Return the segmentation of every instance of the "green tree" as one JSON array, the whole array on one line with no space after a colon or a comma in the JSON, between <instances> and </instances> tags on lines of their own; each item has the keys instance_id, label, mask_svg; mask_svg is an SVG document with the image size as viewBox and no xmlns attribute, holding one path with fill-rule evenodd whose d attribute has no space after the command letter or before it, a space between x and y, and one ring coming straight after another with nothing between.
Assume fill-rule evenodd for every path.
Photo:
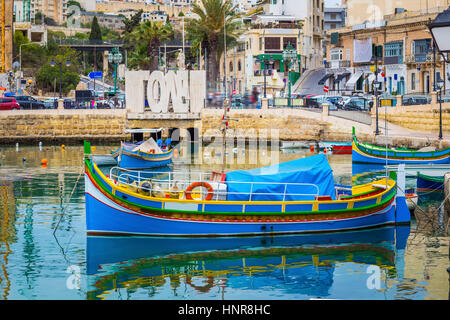
<instances>
[{"instance_id":1,"label":"green tree","mask_svg":"<svg viewBox=\"0 0 450 320\"><path fill-rule=\"evenodd\" d=\"M158 69L158 63L159 49L161 42L170 40L173 36L173 30L171 24L165 24L161 22L156 22L148 21L143 23L142 23L132 32L130 36L133 41L138 44L145 46L146 55L151 59L148 65L148 70L153 71Z\"/></svg>"},{"instance_id":2,"label":"green tree","mask_svg":"<svg viewBox=\"0 0 450 320\"><path fill-rule=\"evenodd\" d=\"M89 40L102 40L102 37L101 28L98 22L98 20L96 16L94 16L91 26L90 37L89 35Z\"/></svg>"},{"instance_id":3,"label":"green tree","mask_svg":"<svg viewBox=\"0 0 450 320\"><path fill-rule=\"evenodd\" d=\"M89 40L93 42L98 43L102 42L102 32L96 16L95 15L92 21L91 28L91 30L89 36ZM95 70L99 70L102 69L102 53L100 52L96 52L94 49L94 52L89 54L89 63L93 65Z\"/></svg>"},{"instance_id":4,"label":"green tree","mask_svg":"<svg viewBox=\"0 0 450 320\"><path fill-rule=\"evenodd\" d=\"M202 50L206 49L207 57L207 83L218 83L219 69L219 58L224 51L225 43L224 39L226 34L226 42L227 50L236 45L238 37L243 33L244 29L241 19L244 15L236 13L236 9L231 0L201 0L201 5L194 4L192 11L199 18L189 20L186 29L188 34L188 38L192 41L194 46L202 45Z\"/></svg>"},{"instance_id":5,"label":"green tree","mask_svg":"<svg viewBox=\"0 0 450 320\"><path fill-rule=\"evenodd\" d=\"M142 9L137 12L137 13L130 17L130 19L126 18L123 21L125 27L124 28L124 32L127 33L131 33L140 23L141 17L143 13L143 11Z\"/></svg>"},{"instance_id":6,"label":"green tree","mask_svg":"<svg viewBox=\"0 0 450 320\"><path fill-rule=\"evenodd\" d=\"M59 66L52 67L48 62L37 72L35 77L37 86L45 91L52 91L56 89L56 92L59 92L59 85L60 79ZM63 62L61 76L62 80L61 85L62 92L65 96L70 90L75 90L80 80L78 73L70 70L70 68L66 67ZM56 88L54 87L56 84Z\"/></svg>"}]
</instances>

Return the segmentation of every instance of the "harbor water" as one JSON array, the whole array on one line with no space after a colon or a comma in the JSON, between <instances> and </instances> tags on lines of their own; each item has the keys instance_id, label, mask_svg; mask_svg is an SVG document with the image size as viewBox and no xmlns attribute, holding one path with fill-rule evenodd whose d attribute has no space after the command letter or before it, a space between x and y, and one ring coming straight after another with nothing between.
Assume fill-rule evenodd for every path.
<instances>
[{"instance_id":1,"label":"harbor water","mask_svg":"<svg viewBox=\"0 0 450 320\"><path fill-rule=\"evenodd\" d=\"M3 146L0 152L0 299L63 300L105 299L110 300L141 300L145 299L178 300L250 300L355 299L359 300L430 299L449 299L449 285L447 269L449 261L449 239L439 214L443 193L428 193L420 196L418 206L412 214L412 225L329 234L287 236L192 239L170 238L110 237L86 237L85 224L83 146ZM242 148L231 148L225 156L229 160L225 170L248 169L270 164L267 159L283 162L311 155L310 149L286 150L253 148L247 145ZM383 167L352 167L351 155L335 155L326 153L337 184L349 185L363 182L383 174ZM194 149L187 158L185 149L180 149L178 158L174 159L172 170L219 170L222 159L221 149L212 147ZM95 146L95 154L108 154L115 146ZM235 161L240 154L246 157L242 164ZM430 216L437 217L437 225L427 220ZM255 161L248 161L256 154Z\"/></svg>"}]
</instances>

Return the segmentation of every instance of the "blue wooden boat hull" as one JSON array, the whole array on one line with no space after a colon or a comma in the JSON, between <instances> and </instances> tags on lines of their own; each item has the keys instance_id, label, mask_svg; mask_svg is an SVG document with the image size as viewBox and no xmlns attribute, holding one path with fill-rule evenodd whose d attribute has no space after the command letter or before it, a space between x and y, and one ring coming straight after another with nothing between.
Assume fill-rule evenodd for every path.
<instances>
[{"instance_id":1,"label":"blue wooden boat hull","mask_svg":"<svg viewBox=\"0 0 450 320\"><path fill-rule=\"evenodd\" d=\"M422 175L418 175L417 178L417 190L418 192L431 191L443 191L444 189L444 184L445 183L428 179L427 180L427 176Z\"/></svg>"},{"instance_id":2,"label":"blue wooden boat hull","mask_svg":"<svg viewBox=\"0 0 450 320\"><path fill-rule=\"evenodd\" d=\"M376 164L385 165L386 163L385 152L379 152L380 154L378 157L365 154L353 148L352 153L352 162L357 163ZM389 151L388 154L387 165L394 164L399 164L403 163L408 164L449 164L450 156L446 158L435 159L431 158L426 160L418 160L406 158L400 159L389 158L394 155Z\"/></svg>"},{"instance_id":3,"label":"blue wooden boat hull","mask_svg":"<svg viewBox=\"0 0 450 320\"><path fill-rule=\"evenodd\" d=\"M117 161L120 168L129 169L146 169L162 167L166 166L172 163L173 149L161 154L154 154L139 152L135 152L123 149L122 153L120 149L111 152Z\"/></svg>"},{"instance_id":4,"label":"blue wooden boat hull","mask_svg":"<svg viewBox=\"0 0 450 320\"><path fill-rule=\"evenodd\" d=\"M95 187L90 178L86 175L86 225L87 233L97 235L140 235L163 236L222 236L280 234L327 232L358 229L380 226L395 223L395 210L394 201L389 202L385 208L370 214L360 216L322 220L300 221L268 221L260 222L232 221L234 222L204 220L198 219L194 220L169 217L147 214L127 208L105 196L102 192Z\"/></svg>"}]
</instances>

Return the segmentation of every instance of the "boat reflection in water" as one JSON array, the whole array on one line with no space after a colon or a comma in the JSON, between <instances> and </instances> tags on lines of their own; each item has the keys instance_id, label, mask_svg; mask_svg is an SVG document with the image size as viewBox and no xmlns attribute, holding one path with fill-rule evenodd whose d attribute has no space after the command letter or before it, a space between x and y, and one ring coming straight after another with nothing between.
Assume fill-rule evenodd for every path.
<instances>
[{"instance_id":1,"label":"boat reflection in water","mask_svg":"<svg viewBox=\"0 0 450 320\"><path fill-rule=\"evenodd\" d=\"M88 299L118 298L110 295L126 290L127 294L138 294L140 288L147 292L142 298L171 299L188 298L195 295L187 292L194 290L205 299L224 298L224 291L227 290L227 299L278 299L273 292L282 292L283 300L288 296L299 299L329 296L336 276L336 266L342 263L376 266L390 274L397 275L402 273L396 265L402 265L403 253L409 233L409 227L398 226L338 233L264 237L181 238L133 237L107 237L87 236L87 253ZM370 276L363 271L364 280Z\"/></svg>"}]
</instances>

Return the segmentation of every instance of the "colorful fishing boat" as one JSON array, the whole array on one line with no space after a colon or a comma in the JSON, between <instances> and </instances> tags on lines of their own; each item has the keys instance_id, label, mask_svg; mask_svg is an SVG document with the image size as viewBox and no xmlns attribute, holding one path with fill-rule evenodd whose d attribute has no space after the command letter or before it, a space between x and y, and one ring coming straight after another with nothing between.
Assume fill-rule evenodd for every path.
<instances>
[{"instance_id":1,"label":"colorful fishing boat","mask_svg":"<svg viewBox=\"0 0 450 320\"><path fill-rule=\"evenodd\" d=\"M399 149L395 149L377 146L364 143L358 141L355 134L355 129L353 126L352 160L354 162L360 163L389 164L398 164L402 163L409 164L450 164L450 148L434 151Z\"/></svg>"},{"instance_id":2,"label":"colorful fishing boat","mask_svg":"<svg viewBox=\"0 0 450 320\"><path fill-rule=\"evenodd\" d=\"M417 177L417 188L418 192L437 191L443 191L444 189L444 177L442 176L434 176L426 175L418 172Z\"/></svg>"},{"instance_id":3,"label":"colorful fishing boat","mask_svg":"<svg viewBox=\"0 0 450 320\"><path fill-rule=\"evenodd\" d=\"M262 168L245 171L240 170L217 175L201 173L197 179L182 179L169 172L157 177L149 179L137 171L128 170L124 172L119 168L112 168L108 176L99 169L91 156L85 157L85 181L87 233L91 235L199 236L242 236L324 232L358 229L393 224L396 218L394 201L396 197L396 182L390 179L382 179L369 184L353 187L351 195L339 194L334 185L332 171L324 154L314 156ZM198 186L203 187L207 192L195 191Z\"/></svg>"},{"instance_id":4,"label":"colorful fishing boat","mask_svg":"<svg viewBox=\"0 0 450 320\"><path fill-rule=\"evenodd\" d=\"M173 151L170 138L164 142L159 138L157 143L151 136L148 140L136 143L126 142L121 142L121 146L118 149L111 151L112 156L115 158L120 168L133 169L148 169L162 167L166 166L172 163ZM136 130L132 129L127 131L132 133L132 134L148 132L153 133L157 133L161 131L161 129L144 129L145 131L141 129Z\"/></svg>"}]
</instances>

